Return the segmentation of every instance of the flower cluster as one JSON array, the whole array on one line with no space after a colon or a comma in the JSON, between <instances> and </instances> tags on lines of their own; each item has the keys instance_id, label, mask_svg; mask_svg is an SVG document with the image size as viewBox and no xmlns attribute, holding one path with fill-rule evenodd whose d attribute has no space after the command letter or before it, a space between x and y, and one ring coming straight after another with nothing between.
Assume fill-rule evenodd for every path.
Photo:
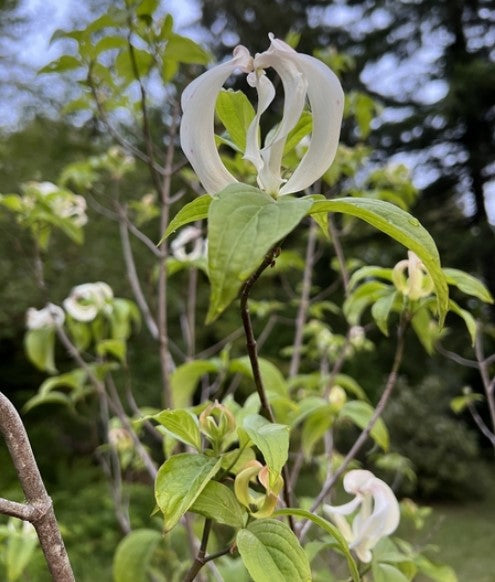
<instances>
[{"instance_id":1,"label":"flower cluster","mask_svg":"<svg viewBox=\"0 0 495 582\"><path fill-rule=\"evenodd\" d=\"M65 317L64 311L58 306L51 303L48 303L45 307L39 310L32 307L27 310L26 317L26 326L29 330L33 330L45 328L51 328L63 325Z\"/></svg>"},{"instance_id":2,"label":"flower cluster","mask_svg":"<svg viewBox=\"0 0 495 582\"><path fill-rule=\"evenodd\" d=\"M82 322L89 322L95 319L99 313L109 308L111 302L113 298L113 292L110 286L103 282L81 284L72 289L70 295L64 300L63 304L66 311L73 319Z\"/></svg>"},{"instance_id":3,"label":"flower cluster","mask_svg":"<svg viewBox=\"0 0 495 582\"><path fill-rule=\"evenodd\" d=\"M247 82L258 91L258 104L256 114L247 130L244 158L252 163L257 171L258 187L274 196L299 192L311 185L328 169L336 154L343 112L344 96L340 83L335 74L322 62L311 56L297 52L284 42L270 34L271 45L268 50L252 57L246 47L240 45L235 48L232 59L209 70L194 80L184 91L182 97L183 114L180 132L182 148L207 192L213 195L238 180L226 169L221 160L215 144L214 129L214 116L217 97L228 77L238 69L247 74ZM299 165L288 179L282 176L281 165L285 144L290 131L296 126L308 98L313 118L312 136L308 148ZM285 99L282 119L279 125L268 133L262 147L259 138L261 117L275 97L275 87L264 72L270 67L274 69L282 81Z\"/></svg>"}]
</instances>

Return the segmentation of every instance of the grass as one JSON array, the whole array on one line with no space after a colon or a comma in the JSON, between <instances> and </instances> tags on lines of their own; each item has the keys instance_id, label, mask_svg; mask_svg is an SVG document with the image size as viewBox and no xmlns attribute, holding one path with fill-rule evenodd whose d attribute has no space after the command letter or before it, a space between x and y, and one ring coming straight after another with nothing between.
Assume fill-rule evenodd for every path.
<instances>
[{"instance_id":1,"label":"grass","mask_svg":"<svg viewBox=\"0 0 495 582\"><path fill-rule=\"evenodd\" d=\"M453 504L442 504L434 506L433 516L429 519L432 526L429 542L439 547L439 552L435 557L435 561L445 563L453 567L458 577L459 582L495 582L495 486L484 500L471 502L465 505Z\"/></svg>"}]
</instances>

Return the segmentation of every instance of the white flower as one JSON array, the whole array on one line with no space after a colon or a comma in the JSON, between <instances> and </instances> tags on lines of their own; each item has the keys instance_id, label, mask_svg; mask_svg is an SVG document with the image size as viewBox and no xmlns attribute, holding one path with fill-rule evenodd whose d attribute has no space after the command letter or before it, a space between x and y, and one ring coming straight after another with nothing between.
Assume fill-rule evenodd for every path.
<instances>
[{"instance_id":1,"label":"white flower","mask_svg":"<svg viewBox=\"0 0 495 582\"><path fill-rule=\"evenodd\" d=\"M58 306L51 303L48 303L45 307L39 310L31 307L27 310L26 317L26 325L29 330L42 329L40 328L60 326L63 325L65 319L65 315L62 309Z\"/></svg>"},{"instance_id":2,"label":"white flower","mask_svg":"<svg viewBox=\"0 0 495 582\"><path fill-rule=\"evenodd\" d=\"M206 241L201 236L201 229L194 227L187 227L182 229L178 236L174 238L170 246L173 256L180 261L191 261L199 259L204 256L206 256ZM187 253L187 245L193 242L191 250Z\"/></svg>"},{"instance_id":3,"label":"white flower","mask_svg":"<svg viewBox=\"0 0 495 582\"><path fill-rule=\"evenodd\" d=\"M334 73L318 59L308 55L298 53L282 41L270 35L271 44L268 50L252 58L246 48L240 45L234 50L233 59L209 70L193 81L185 90L182 96L183 115L180 134L182 148L207 192L213 194L238 181L224 166L217 151L214 138L214 115L216 99L225 81L238 68L247 74L248 83L258 90L258 105L255 117L247 130L245 158L254 165L258 173L257 181L259 188L275 196L302 191L319 179L332 163L337 149L343 112L344 96L340 83ZM313 130L309 146L299 165L287 180L281 176L281 163L287 136L297 123L308 98L313 118ZM275 88L264 72L269 67L273 68L281 78L285 97L283 116L279 125L269 132L262 148L259 142L260 117L275 97Z\"/></svg>"},{"instance_id":4,"label":"white flower","mask_svg":"<svg viewBox=\"0 0 495 582\"><path fill-rule=\"evenodd\" d=\"M113 298L113 292L109 285L103 282L98 282L94 283L88 283L77 286L72 289L69 297L64 300L63 304L66 311L73 319L83 322L89 322L95 319L98 314L105 309Z\"/></svg>"},{"instance_id":5,"label":"white flower","mask_svg":"<svg viewBox=\"0 0 495 582\"><path fill-rule=\"evenodd\" d=\"M372 558L371 549L377 544L380 539L393 533L398 526L400 518L400 511L398 502L391 488L383 481L374 476L369 470L353 470L348 472L344 478L344 489L349 493L355 494L355 498L347 504L339 506L324 505L323 510L335 523L360 560L364 562L370 562ZM352 522L352 527L344 516L351 515L358 507L359 509Z\"/></svg>"}]
</instances>

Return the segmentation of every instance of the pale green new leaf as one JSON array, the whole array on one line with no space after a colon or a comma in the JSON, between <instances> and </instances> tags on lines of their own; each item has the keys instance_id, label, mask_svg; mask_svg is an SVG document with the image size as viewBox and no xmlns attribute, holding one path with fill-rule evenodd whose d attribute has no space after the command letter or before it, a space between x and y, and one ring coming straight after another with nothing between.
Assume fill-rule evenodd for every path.
<instances>
[{"instance_id":1,"label":"pale green new leaf","mask_svg":"<svg viewBox=\"0 0 495 582\"><path fill-rule=\"evenodd\" d=\"M218 117L224 126L233 142L236 145L240 152L244 152L246 147L246 136L247 130L252 121L255 116L255 112L253 107L244 93L240 91L222 90L218 96L215 110Z\"/></svg>"},{"instance_id":2,"label":"pale green new leaf","mask_svg":"<svg viewBox=\"0 0 495 582\"><path fill-rule=\"evenodd\" d=\"M214 197L208 211L208 257L211 288L210 305L206 322L212 322L221 314L236 297L242 285L260 265L268 252L283 238L295 228L306 214L313 203L310 199L300 199L284 196L276 201L266 193L245 184L232 184Z\"/></svg>"},{"instance_id":3,"label":"pale green new leaf","mask_svg":"<svg viewBox=\"0 0 495 582\"><path fill-rule=\"evenodd\" d=\"M233 492L225 485L216 481L209 481L190 508L190 511L198 513L219 523L236 528L240 528L244 526L246 513L244 509L237 500Z\"/></svg>"},{"instance_id":4,"label":"pale green new leaf","mask_svg":"<svg viewBox=\"0 0 495 582\"><path fill-rule=\"evenodd\" d=\"M210 61L211 57L210 53L208 52L198 44L191 39L187 37L182 36L172 32L168 37L168 39L164 55L164 58L174 60L186 64L206 64Z\"/></svg>"},{"instance_id":5,"label":"pale green new leaf","mask_svg":"<svg viewBox=\"0 0 495 582\"><path fill-rule=\"evenodd\" d=\"M208 194L199 197L182 207L172 220L170 222L166 230L158 244L159 245L180 227L195 221L207 218L208 214L208 209L213 198Z\"/></svg>"},{"instance_id":6,"label":"pale green new leaf","mask_svg":"<svg viewBox=\"0 0 495 582\"><path fill-rule=\"evenodd\" d=\"M126 344L124 340L118 339L107 339L99 342L96 346L96 353L100 356L105 356L109 355L114 357L122 363L124 363L126 359Z\"/></svg>"},{"instance_id":7,"label":"pale green new leaf","mask_svg":"<svg viewBox=\"0 0 495 582\"><path fill-rule=\"evenodd\" d=\"M184 453L170 457L159 469L155 483L155 497L157 504L164 516L164 532L170 531L178 522L184 513L189 509L206 485L220 468L221 459L195 454Z\"/></svg>"},{"instance_id":8,"label":"pale green new leaf","mask_svg":"<svg viewBox=\"0 0 495 582\"><path fill-rule=\"evenodd\" d=\"M378 299L371 307L371 313L380 331L386 336L388 336L388 319L392 308L398 296L397 291L391 291L390 294L384 296Z\"/></svg>"},{"instance_id":9,"label":"pale green new leaf","mask_svg":"<svg viewBox=\"0 0 495 582\"><path fill-rule=\"evenodd\" d=\"M446 268L442 270L447 278L448 285L455 285L458 289L467 294L478 298L482 301L488 303L493 303L494 300L489 291L481 281L464 271L452 268Z\"/></svg>"},{"instance_id":10,"label":"pale green new leaf","mask_svg":"<svg viewBox=\"0 0 495 582\"><path fill-rule=\"evenodd\" d=\"M191 400L197 385L201 377L206 374L212 372L216 372L220 369L218 362L207 360L196 360L184 363L175 369L170 378L170 383L174 405L178 408L186 407L191 404Z\"/></svg>"},{"instance_id":11,"label":"pale green new leaf","mask_svg":"<svg viewBox=\"0 0 495 582\"><path fill-rule=\"evenodd\" d=\"M251 440L261 452L266 463L270 470L279 475L288 458L289 438L289 426L269 422L260 415L254 415L248 415L244 420L243 427Z\"/></svg>"},{"instance_id":12,"label":"pale green new leaf","mask_svg":"<svg viewBox=\"0 0 495 582\"><path fill-rule=\"evenodd\" d=\"M267 391L270 391L283 396L287 395L288 389L286 381L278 368L269 361L263 358L258 358L258 362L263 383ZM253 378L251 365L247 356L235 359L230 362L229 367L229 372L234 373L241 373L249 378Z\"/></svg>"},{"instance_id":13,"label":"pale green new leaf","mask_svg":"<svg viewBox=\"0 0 495 582\"><path fill-rule=\"evenodd\" d=\"M374 582L409 582L408 578L396 567L390 564L384 563L379 563L373 560L372 567L373 578Z\"/></svg>"},{"instance_id":14,"label":"pale green new leaf","mask_svg":"<svg viewBox=\"0 0 495 582\"><path fill-rule=\"evenodd\" d=\"M243 562L254 582L311 582L311 571L308 559L295 535L285 523L272 519L261 519L251 522L247 528L239 530L236 539L236 543Z\"/></svg>"},{"instance_id":15,"label":"pale green new leaf","mask_svg":"<svg viewBox=\"0 0 495 582\"><path fill-rule=\"evenodd\" d=\"M312 521L316 525L331 535L336 541L340 550L346 558L349 569L353 582L360 582L361 579L358 570L356 563L350 551L347 543L337 527L324 518L313 514L306 510L293 508L287 508L276 511L274 515L291 515Z\"/></svg>"},{"instance_id":16,"label":"pale green new leaf","mask_svg":"<svg viewBox=\"0 0 495 582\"><path fill-rule=\"evenodd\" d=\"M381 298L389 293L390 287L384 283L375 280L365 282L354 290L346 299L343 305L343 310L344 314L351 325L355 325L359 324L361 316L364 311L368 306L373 304Z\"/></svg>"},{"instance_id":17,"label":"pale green new leaf","mask_svg":"<svg viewBox=\"0 0 495 582\"><path fill-rule=\"evenodd\" d=\"M114 556L113 565L113 578L114 582L148 582L149 578L148 571L154 551L163 538L159 531L148 529L138 529L129 533L118 545Z\"/></svg>"},{"instance_id":18,"label":"pale green new leaf","mask_svg":"<svg viewBox=\"0 0 495 582\"><path fill-rule=\"evenodd\" d=\"M393 269L367 265L356 270L352 275L349 280L349 288L352 289L361 281L368 278L379 279L383 279L390 282L392 281L392 270Z\"/></svg>"},{"instance_id":19,"label":"pale green new leaf","mask_svg":"<svg viewBox=\"0 0 495 582\"><path fill-rule=\"evenodd\" d=\"M339 413L339 418L348 418L361 429L366 428L375 411L371 405L363 401L350 401L345 403ZM389 436L388 431L382 419L378 418L370 433L371 438L385 451L389 448Z\"/></svg>"},{"instance_id":20,"label":"pale green new leaf","mask_svg":"<svg viewBox=\"0 0 495 582\"><path fill-rule=\"evenodd\" d=\"M30 361L38 368L43 371L52 374L57 372L54 360L55 338L55 329L52 327L45 327L47 328L34 329L27 331L24 340L25 351Z\"/></svg>"},{"instance_id":21,"label":"pale green new leaf","mask_svg":"<svg viewBox=\"0 0 495 582\"><path fill-rule=\"evenodd\" d=\"M441 267L437 248L432 238L425 228L413 216L394 205L380 200L361 198L342 198L331 200L315 202L309 214L321 212L340 212L360 218L391 237L415 253L421 260L427 269L434 283L437 299L440 323L442 324L448 309L448 288L446 278Z\"/></svg>"},{"instance_id":22,"label":"pale green new leaf","mask_svg":"<svg viewBox=\"0 0 495 582\"><path fill-rule=\"evenodd\" d=\"M463 394L452 399L450 403L450 407L455 414L459 414L464 411L466 407L470 406L470 405L483 400L483 396L480 394L471 392L466 394Z\"/></svg>"},{"instance_id":23,"label":"pale green new leaf","mask_svg":"<svg viewBox=\"0 0 495 582\"><path fill-rule=\"evenodd\" d=\"M457 303L450 299L449 304L449 309L455 313L463 319L465 323L471 338L471 344L474 346L476 339L477 325L476 321L469 311L462 309Z\"/></svg>"},{"instance_id":24,"label":"pale green new leaf","mask_svg":"<svg viewBox=\"0 0 495 582\"><path fill-rule=\"evenodd\" d=\"M161 425L172 435L177 439L186 444L191 445L199 451L201 450L201 437L197 417L187 410L174 409L176 410L164 410L152 417L156 421Z\"/></svg>"}]
</instances>

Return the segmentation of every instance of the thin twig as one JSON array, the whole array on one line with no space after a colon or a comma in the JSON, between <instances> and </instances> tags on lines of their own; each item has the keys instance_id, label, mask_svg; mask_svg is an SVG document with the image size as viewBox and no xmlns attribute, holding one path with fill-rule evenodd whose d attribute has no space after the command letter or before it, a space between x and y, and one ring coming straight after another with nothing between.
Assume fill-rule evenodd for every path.
<instances>
[{"instance_id":1,"label":"thin twig","mask_svg":"<svg viewBox=\"0 0 495 582\"><path fill-rule=\"evenodd\" d=\"M345 471L350 463L365 443L369 436L373 428L383 412L397 383L398 373L402 360L404 351L405 333L409 321L409 317L403 316L401 319L398 330L396 349L393 364L387 379L386 385L373 414L367 425L363 430L347 454L339 467L324 484L321 491L311 506L310 511L313 512L317 510L338 479ZM301 526L299 539L302 541L311 526L311 522L307 519Z\"/></svg>"},{"instance_id":2,"label":"thin twig","mask_svg":"<svg viewBox=\"0 0 495 582\"><path fill-rule=\"evenodd\" d=\"M340 240L340 236L336 227L332 214L330 212L329 216L328 223L329 230L332 240L336 255L339 265L341 275L344 288L345 296L348 297L349 293L349 276L345 262L345 258L342 246Z\"/></svg>"},{"instance_id":3,"label":"thin twig","mask_svg":"<svg viewBox=\"0 0 495 582\"><path fill-rule=\"evenodd\" d=\"M4 509L9 510L8 515L13 515L12 511L19 510L16 516L32 523L36 530L53 582L74 582L75 580L64 544L56 519L51 499L46 490L40 473L24 426L13 404L0 392L0 430L5 440L27 502L26 504L17 504L0 499L0 512ZM21 505L29 509L21 510Z\"/></svg>"},{"instance_id":4,"label":"thin twig","mask_svg":"<svg viewBox=\"0 0 495 582\"><path fill-rule=\"evenodd\" d=\"M305 263L300 301L295 323L295 334L292 349L292 354L289 372L289 378L296 376L299 371L301 356L304 328L310 303L310 296L312 281L312 275L316 242L316 234L317 224L312 220L309 229L308 240L306 250Z\"/></svg>"},{"instance_id":5,"label":"thin twig","mask_svg":"<svg viewBox=\"0 0 495 582\"><path fill-rule=\"evenodd\" d=\"M126 267L127 276L136 301L143 316L144 321L153 339L158 340L159 336L159 332L157 324L152 315L146 299L142 290L134 259L132 249L129 238L127 222L124 220L119 221L119 228L122 250Z\"/></svg>"}]
</instances>

